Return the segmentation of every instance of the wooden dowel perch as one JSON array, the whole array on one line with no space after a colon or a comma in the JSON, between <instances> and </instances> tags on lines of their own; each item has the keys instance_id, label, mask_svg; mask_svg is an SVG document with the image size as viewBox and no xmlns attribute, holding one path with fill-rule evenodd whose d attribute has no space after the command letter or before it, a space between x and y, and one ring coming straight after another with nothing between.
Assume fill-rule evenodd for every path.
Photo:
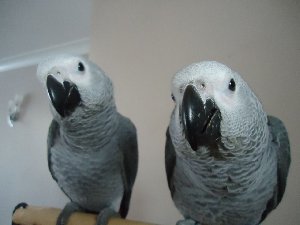
<instances>
[{"instance_id":1,"label":"wooden dowel perch","mask_svg":"<svg viewBox=\"0 0 300 225\"><path fill-rule=\"evenodd\" d=\"M22 225L56 225L56 221L61 210L57 208L52 208L32 206L29 206L25 208L21 208L17 209L13 215L12 219L14 223ZM96 225L96 219L97 215L93 214L77 212L71 216L67 225ZM120 218L110 218L108 225L155 225L152 224L124 219Z\"/></svg>"}]
</instances>

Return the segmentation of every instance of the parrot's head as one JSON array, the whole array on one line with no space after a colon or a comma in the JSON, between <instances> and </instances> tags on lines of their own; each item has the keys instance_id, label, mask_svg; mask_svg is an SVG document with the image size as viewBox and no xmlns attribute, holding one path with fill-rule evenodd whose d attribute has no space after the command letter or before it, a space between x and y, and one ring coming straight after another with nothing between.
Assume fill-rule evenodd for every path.
<instances>
[{"instance_id":1,"label":"parrot's head","mask_svg":"<svg viewBox=\"0 0 300 225\"><path fill-rule=\"evenodd\" d=\"M243 79L235 72L223 64L213 61L204 61L204 62L192 64L176 73L172 81L172 98L175 103L175 107L172 116L172 126L175 126L177 139L182 139L181 142L185 142L188 147L184 151L196 152L200 154L205 152L217 158L229 157L238 154L243 154L249 149L247 146L250 142L260 138L259 135L266 126L267 117L263 111L260 103L257 98Z\"/></svg>"},{"instance_id":2,"label":"parrot's head","mask_svg":"<svg viewBox=\"0 0 300 225\"><path fill-rule=\"evenodd\" d=\"M88 109L88 111L96 111L100 106L112 101L113 96L112 82L97 65L83 57L67 55L61 55L47 59L38 65L37 74L38 77L46 89L51 102L52 113L61 118L69 117L73 114L76 114L77 109Z\"/></svg>"}]
</instances>

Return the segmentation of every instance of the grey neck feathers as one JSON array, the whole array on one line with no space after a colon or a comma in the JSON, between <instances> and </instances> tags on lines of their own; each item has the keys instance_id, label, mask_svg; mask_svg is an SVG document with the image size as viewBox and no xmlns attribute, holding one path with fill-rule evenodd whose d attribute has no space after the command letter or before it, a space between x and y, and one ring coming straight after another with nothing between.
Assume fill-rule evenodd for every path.
<instances>
[{"instance_id":1,"label":"grey neck feathers","mask_svg":"<svg viewBox=\"0 0 300 225\"><path fill-rule=\"evenodd\" d=\"M111 140L118 127L118 113L115 105L113 101L110 101L113 103L105 104L100 104L97 109L93 110L83 106L76 113L76 115L62 122L61 130L61 134L63 139L72 149L76 149L81 152L93 151L97 151Z\"/></svg>"}]
</instances>

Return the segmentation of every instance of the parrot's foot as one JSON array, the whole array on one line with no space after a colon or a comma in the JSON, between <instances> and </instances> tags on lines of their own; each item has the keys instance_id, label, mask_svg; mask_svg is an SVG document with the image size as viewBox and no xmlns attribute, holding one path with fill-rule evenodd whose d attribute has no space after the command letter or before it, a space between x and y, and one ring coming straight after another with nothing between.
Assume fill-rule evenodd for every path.
<instances>
[{"instance_id":1,"label":"parrot's foot","mask_svg":"<svg viewBox=\"0 0 300 225\"><path fill-rule=\"evenodd\" d=\"M102 210L101 211L98 215L97 218L96 225L107 225L110 218L115 217L120 217L120 215L112 209L110 208L106 208Z\"/></svg>"},{"instance_id":2,"label":"parrot's foot","mask_svg":"<svg viewBox=\"0 0 300 225\"><path fill-rule=\"evenodd\" d=\"M175 224L178 225L199 225L201 224L191 219L183 219L185 220L180 220Z\"/></svg>"},{"instance_id":3,"label":"parrot's foot","mask_svg":"<svg viewBox=\"0 0 300 225\"><path fill-rule=\"evenodd\" d=\"M23 202L21 203L20 203L14 208L13 213L14 214L17 209L21 208L25 208L29 205L28 204ZM19 225L17 224L13 222L12 221L12 225Z\"/></svg>"},{"instance_id":4,"label":"parrot's foot","mask_svg":"<svg viewBox=\"0 0 300 225\"><path fill-rule=\"evenodd\" d=\"M76 204L72 202L67 203L66 205L59 215L57 220L56 225L67 225L69 217L73 214L71 213L73 213L77 211L81 211L81 208Z\"/></svg>"}]
</instances>

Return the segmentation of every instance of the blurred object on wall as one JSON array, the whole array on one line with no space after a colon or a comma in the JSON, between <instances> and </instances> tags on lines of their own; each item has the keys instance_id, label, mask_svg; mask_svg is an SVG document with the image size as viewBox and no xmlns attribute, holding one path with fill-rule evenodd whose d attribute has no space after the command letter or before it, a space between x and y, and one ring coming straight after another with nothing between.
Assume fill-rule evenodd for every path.
<instances>
[{"instance_id":1,"label":"blurred object on wall","mask_svg":"<svg viewBox=\"0 0 300 225\"><path fill-rule=\"evenodd\" d=\"M16 94L13 99L8 102L8 123L10 127L14 127L14 123L20 119L20 116L23 111L24 105L26 104L24 104L28 99L29 95L27 94L23 95L19 94Z\"/></svg>"}]
</instances>

